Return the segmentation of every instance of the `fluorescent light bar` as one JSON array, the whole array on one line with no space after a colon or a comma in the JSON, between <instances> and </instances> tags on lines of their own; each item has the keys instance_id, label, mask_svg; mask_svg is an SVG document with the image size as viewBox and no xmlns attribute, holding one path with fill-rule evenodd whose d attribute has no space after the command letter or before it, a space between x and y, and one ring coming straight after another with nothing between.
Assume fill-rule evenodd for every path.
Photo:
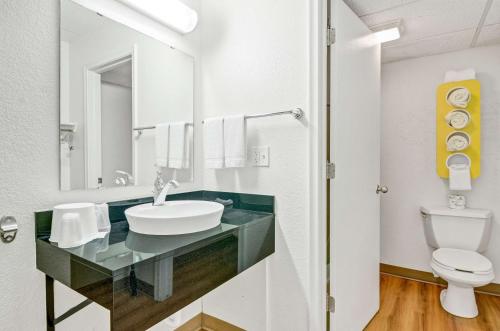
<instances>
[{"instance_id":1,"label":"fluorescent light bar","mask_svg":"<svg viewBox=\"0 0 500 331\"><path fill-rule=\"evenodd\" d=\"M185 34L193 31L197 25L198 21L198 16L197 12L179 0L118 0L133 9L183 34Z\"/></svg>"},{"instance_id":2,"label":"fluorescent light bar","mask_svg":"<svg viewBox=\"0 0 500 331\"><path fill-rule=\"evenodd\" d=\"M372 26L370 28L381 44L382 43L396 40L401 37L402 27L402 19L397 19L387 22L386 22Z\"/></svg>"},{"instance_id":3,"label":"fluorescent light bar","mask_svg":"<svg viewBox=\"0 0 500 331\"><path fill-rule=\"evenodd\" d=\"M391 28L375 32L374 33L375 35L381 43L383 43L399 39L401 35L398 27L395 27Z\"/></svg>"}]
</instances>

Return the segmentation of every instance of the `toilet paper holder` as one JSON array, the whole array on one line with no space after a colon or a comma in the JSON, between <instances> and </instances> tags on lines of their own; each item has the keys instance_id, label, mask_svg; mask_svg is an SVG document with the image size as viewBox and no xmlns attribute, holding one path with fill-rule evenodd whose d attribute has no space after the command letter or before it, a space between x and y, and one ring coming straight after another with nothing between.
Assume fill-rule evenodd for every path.
<instances>
[{"instance_id":1,"label":"toilet paper holder","mask_svg":"<svg viewBox=\"0 0 500 331\"><path fill-rule=\"evenodd\" d=\"M0 237L3 243L11 243L16 237L18 230L18 225L16 219L12 216L3 216L0 220Z\"/></svg>"}]
</instances>

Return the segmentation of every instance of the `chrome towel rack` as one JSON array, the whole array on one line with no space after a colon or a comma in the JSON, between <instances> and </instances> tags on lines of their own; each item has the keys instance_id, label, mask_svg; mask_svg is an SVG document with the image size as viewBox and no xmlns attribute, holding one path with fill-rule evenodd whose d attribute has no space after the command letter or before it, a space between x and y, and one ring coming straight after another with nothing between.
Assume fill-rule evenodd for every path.
<instances>
[{"instance_id":1,"label":"chrome towel rack","mask_svg":"<svg viewBox=\"0 0 500 331\"><path fill-rule=\"evenodd\" d=\"M154 129L157 127L155 126L141 126L143 127L139 127L133 128L133 131L137 131L139 136L143 133L143 130L149 130ZM186 123L186 125L191 126L193 126L193 123Z\"/></svg>"},{"instance_id":2,"label":"chrome towel rack","mask_svg":"<svg viewBox=\"0 0 500 331\"><path fill-rule=\"evenodd\" d=\"M295 119L299 120L303 118L304 116L304 111L300 108L296 108L290 110L275 112L261 114L251 115L245 115L245 119L249 119L260 118L276 116L285 115L292 115ZM133 128L133 130L138 132L140 136L144 130L156 129L156 126L141 126L143 127L139 127ZM191 126L194 124L190 123L186 123L186 124ZM201 122L204 123L204 121Z\"/></svg>"},{"instance_id":3,"label":"chrome towel rack","mask_svg":"<svg viewBox=\"0 0 500 331\"><path fill-rule=\"evenodd\" d=\"M249 119L260 118L276 116L283 115L292 115L295 119L299 120L303 118L304 116L304 111L300 108L296 108L290 110L275 112L261 114L251 115L245 115L245 119ZM204 123L204 121L201 122Z\"/></svg>"}]
</instances>

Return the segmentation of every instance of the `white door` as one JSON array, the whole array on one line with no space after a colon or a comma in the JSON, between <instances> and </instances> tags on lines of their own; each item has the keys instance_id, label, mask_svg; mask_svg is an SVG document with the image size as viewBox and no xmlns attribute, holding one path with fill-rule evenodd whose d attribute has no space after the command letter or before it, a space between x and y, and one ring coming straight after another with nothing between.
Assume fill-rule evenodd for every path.
<instances>
[{"instance_id":1,"label":"white door","mask_svg":"<svg viewBox=\"0 0 500 331\"><path fill-rule=\"evenodd\" d=\"M358 331L364 328L379 309L379 259L380 197L376 192L380 177L380 45L359 18L340 0L333 0L332 11L332 22L336 32L336 40L332 50L331 85L331 157L336 166L336 175L331 184L331 224L330 243L331 251L330 290L336 304L335 311L331 316L331 331Z\"/></svg>"}]
</instances>

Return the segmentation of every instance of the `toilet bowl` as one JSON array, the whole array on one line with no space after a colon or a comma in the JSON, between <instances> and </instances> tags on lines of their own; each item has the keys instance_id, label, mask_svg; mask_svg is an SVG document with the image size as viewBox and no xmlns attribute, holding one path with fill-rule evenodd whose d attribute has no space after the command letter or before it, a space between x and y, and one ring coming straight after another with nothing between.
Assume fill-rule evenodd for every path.
<instances>
[{"instance_id":1,"label":"toilet bowl","mask_svg":"<svg viewBox=\"0 0 500 331\"><path fill-rule=\"evenodd\" d=\"M424 230L427 243L437 249L433 252L430 265L435 275L447 281L448 287L441 292L440 299L443 309L452 314L460 317L473 318L479 315L473 288L489 284L494 279L494 275L492 263L480 253L487 249L491 231L492 212L485 209L452 209L445 207L434 207L430 208L422 207L421 212L424 222Z\"/></svg>"},{"instance_id":2,"label":"toilet bowl","mask_svg":"<svg viewBox=\"0 0 500 331\"><path fill-rule=\"evenodd\" d=\"M467 250L448 248L441 248L433 252L432 256L431 265L433 272L443 279L448 282L448 288L442 290L440 298L441 304L444 309L450 313L457 316L467 318L473 318L478 315L478 311L474 293L474 287L484 286L490 283L494 278L494 274L492 264L486 257L476 252Z\"/></svg>"}]
</instances>

